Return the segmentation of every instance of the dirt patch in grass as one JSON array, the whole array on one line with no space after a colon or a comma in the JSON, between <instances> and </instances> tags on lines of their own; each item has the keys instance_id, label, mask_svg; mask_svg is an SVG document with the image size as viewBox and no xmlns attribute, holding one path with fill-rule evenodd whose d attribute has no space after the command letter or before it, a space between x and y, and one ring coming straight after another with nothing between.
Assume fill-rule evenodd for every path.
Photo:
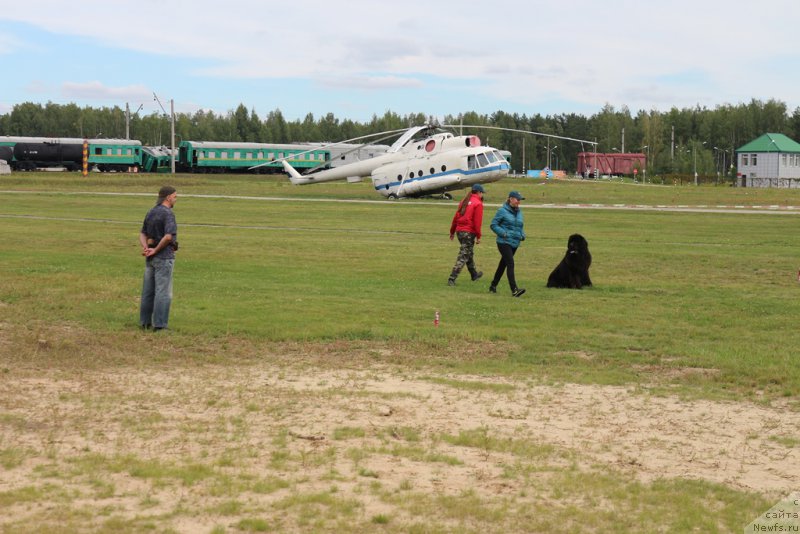
<instances>
[{"instance_id":1,"label":"dirt patch in grass","mask_svg":"<svg viewBox=\"0 0 800 534\"><path fill-rule=\"evenodd\" d=\"M492 511L512 503L516 509L559 503L558 481L578 473L609 472L627 484L645 484L664 479L696 480L764 496L779 496L800 486L800 414L775 406L657 397L635 388L588 385L544 385L534 380L460 375L420 368L418 362L433 347L361 343L259 345L243 340L225 340L198 347L179 339L130 333L132 344L95 345L93 362L85 359L88 349L65 333L35 331L10 342L18 349L10 355L5 344L0 384L0 505L4 508L0 526L16 529L54 521L77 530L114 526L116 520L144 529L150 523L184 532L208 531L216 525L237 530L252 524L283 531L324 530L359 523L366 532L373 523L413 526L419 517L456 530L460 522L426 506L427 500L443 506L458 500L475 525L496 524ZM509 347L482 348L479 357L503 354ZM592 495L603 491L592 487L572 490ZM611 497L585 497L596 504ZM572 504L576 494L561 496ZM523 526L505 524L506 532ZM133 348L148 343L148 351Z\"/></svg>"}]
</instances>

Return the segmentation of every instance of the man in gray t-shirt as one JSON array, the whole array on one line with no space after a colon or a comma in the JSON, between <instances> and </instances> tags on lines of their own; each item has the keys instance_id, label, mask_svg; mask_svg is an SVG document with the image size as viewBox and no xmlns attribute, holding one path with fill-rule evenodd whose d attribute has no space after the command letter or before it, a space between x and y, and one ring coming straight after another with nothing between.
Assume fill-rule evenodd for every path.
<instances>
[{"instance_id":1,"label":"man in gray t-shirt","mask_svg":"<svg viewBox=\"0 0 800 534\"><path fill-rule=\"evenodd\" d=\"M172 283L175 253L178 248L177 237L177 225L173 210L177 197L175 187L165 186L160 189L156 206L149 210L143 222L139 237L139 241L142 247L142 254L146 260L140 307L140 326L144 329L162 330L167 328L172 295Z\"/></svg>"}]
</instances>

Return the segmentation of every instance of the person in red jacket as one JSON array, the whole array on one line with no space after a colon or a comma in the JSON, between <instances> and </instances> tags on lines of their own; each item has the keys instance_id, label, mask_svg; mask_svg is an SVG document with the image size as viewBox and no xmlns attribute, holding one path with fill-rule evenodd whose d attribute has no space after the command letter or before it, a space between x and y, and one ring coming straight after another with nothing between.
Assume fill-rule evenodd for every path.
<instances>
[{"instance_id":1,"label":"person in red jacket","mask_svg":"<svg viewBox=\"0 0 800 534\"><path fill-rule=\"evenodd\" d=\"M480 243L483 212L483 203L484 189L481 184L474 184L465 198L461 201L452 221L450 231L450 241L456 234L460 243L460 249L454 266L448 280L448 285L453 286L462 268L466 265L471 275L472 281L476 281L484 274L476 269L474 261L474 245Z\"/></svg>"}]
</instances>

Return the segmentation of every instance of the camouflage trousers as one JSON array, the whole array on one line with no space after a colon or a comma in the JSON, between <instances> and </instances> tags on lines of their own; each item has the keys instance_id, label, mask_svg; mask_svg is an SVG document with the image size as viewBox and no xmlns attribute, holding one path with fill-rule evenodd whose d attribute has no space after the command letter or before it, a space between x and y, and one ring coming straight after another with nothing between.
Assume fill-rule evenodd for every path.
<instances>
[{"instance_id":1,"label":"camouflage trousers","mask_svg":"<svg viewBox=\"0 0 800 534\"><path fill-rule=\"evenodd\" d=\"M468 232L460 231L456 234L460 243L460 247L455 264L449 279L455 280L465 265L466 265L473 278L477 272L474 261L474 246L476 238L475 234Z\"/></svg>"}]
</instances>

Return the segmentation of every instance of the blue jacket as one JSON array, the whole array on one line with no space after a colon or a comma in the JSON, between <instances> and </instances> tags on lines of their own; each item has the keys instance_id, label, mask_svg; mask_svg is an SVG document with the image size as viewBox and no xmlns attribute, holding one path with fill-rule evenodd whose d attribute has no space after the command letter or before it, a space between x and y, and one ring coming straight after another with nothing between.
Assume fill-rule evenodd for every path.
<instances>
[{"instance_id":1,"label":"blue jacket","mask_svg":"<svg viewBox=\"0 0 800 534\"><path fill-rule=\"evenodd\" d=\"M523 229L523 215L520 209L514 209L506 202L498 210L491 223L491 229L498 236L496 240L498 244L507 244L515 248L519 247L520 242L525 240L525 233Z\"/></svg>"}]
</instances>

